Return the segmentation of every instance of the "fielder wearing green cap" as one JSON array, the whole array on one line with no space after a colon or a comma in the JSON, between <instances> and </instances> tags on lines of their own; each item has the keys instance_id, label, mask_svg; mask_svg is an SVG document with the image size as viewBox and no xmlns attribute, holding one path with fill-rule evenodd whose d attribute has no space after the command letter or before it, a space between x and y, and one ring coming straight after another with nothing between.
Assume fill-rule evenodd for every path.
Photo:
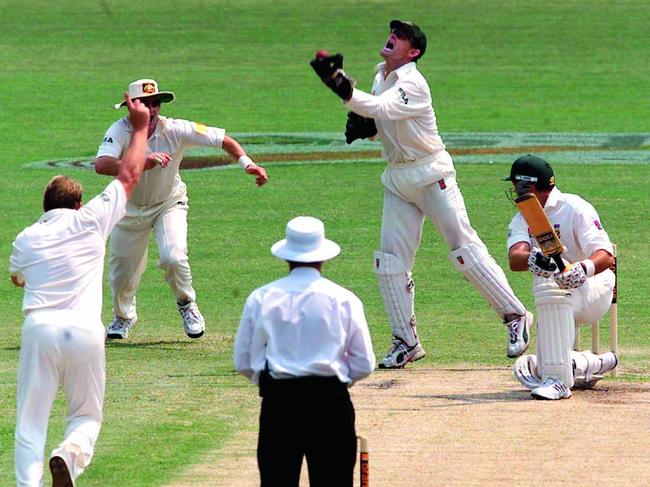
<instances>
[{"instance_id":1,"label":"fielder wearing green cap","mask_svg":"<svg viewBox=\"0 0 650 487\"><path fill-rule=\"evenodd\" d=\"M537 310L537 354L520 356L514 367L515 378L532 391L533 397L540 399L559 399L571 397L571 387L591 388L608 371L616 367L618 360L614 351L599 355L589 352L572 351L576 325L596 322L607 312L612 300L615 278L611 268L614 262L613 247L594 207L579 196L560 192L555 183L555 175L550 163L539 157L529 154L514 160L507 181L511 181L517 195L531 193L536 195L566 250L561 256L574 264L561 273L557 271L556 265L540 251L536 241L531 238L528 225L521 213L517 213L510 222L508 234L508 255L510 268L514 271L530 271L533 275L533 293Z\"/></svg>"},{"instance_id":2,"label":"fielder wearing green cap","mask_svg":"<svg viewBox=\"0 0 650 487\"><path fill-rule=\"evenodd\" d=\"M384 62L377 65L371 93L356 88L344 72L342 55L316 57L310 64L323 82L343 100L349 112L345 132L347 144L361 138L380 137L388 164L382 176L384 196L380 249L373 254L373 266L394 338L386 355L379 363L379 368L399 368L426 355L417 333L414 303L414 284L412 273L425 219L431 221L449 249L448 261L475 287L505 324L508 332L507 356L516 357L523 353L529 344L529 330L533 317L513 292L504 273L470 223L463 197L457 184L454 164L439 133L429 85L418 69L418 63L426 52L427 39L422 29L412 21L390 20L388 36L379 53Z\"/></svg>"}]
</instances>

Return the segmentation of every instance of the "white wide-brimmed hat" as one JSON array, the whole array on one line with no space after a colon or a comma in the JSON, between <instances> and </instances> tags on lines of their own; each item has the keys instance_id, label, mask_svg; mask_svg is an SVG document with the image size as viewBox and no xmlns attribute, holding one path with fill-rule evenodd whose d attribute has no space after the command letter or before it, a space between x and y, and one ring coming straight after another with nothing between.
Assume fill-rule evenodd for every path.
<instances>
[{"instance_id":1,"label":"white wide-brimmed hat","mask_svg":"<svg viewBox=\"0 0 650 487\"><path fill-rule=\"evenodd\" d=\"M340 249L339 245L332 241L325 238L324 223L317 218L306 216L299 216L289 221L286 226L286 238L275 243L271 248L272 255L288 261L306 263L326 261L335 257L340 253Z\"/></svg>"},{"instance_id":2,"label":"white wide-brimmed hat","mask_svg":"<svg viewBox=\"0 0 650 487\"><path fill-rule=\"evenodd\" d=\"M128 92L131 99L139 99L153 97L158 97L161 103L169 103L173 101L175 97L174 92L163 91L159 91L158 84L154 79L140 79L131 83L128 88ZM126 104L125 99L120 102L115 104L113 108L118 109Z\"/></svg>"}]
</instances>

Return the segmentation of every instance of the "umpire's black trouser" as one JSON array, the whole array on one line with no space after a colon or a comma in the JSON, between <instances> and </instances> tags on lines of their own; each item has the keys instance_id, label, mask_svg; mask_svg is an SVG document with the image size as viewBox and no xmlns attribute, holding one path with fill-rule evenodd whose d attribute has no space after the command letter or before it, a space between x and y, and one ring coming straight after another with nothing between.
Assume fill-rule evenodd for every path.
<instances>
[{"instance_id":1,"label":"umpire's black trouser","mask_svg":"<svg viewBox=\"0 0 650 487\"><path fill-rule=\"evenodd\" d=\"M273 379L265 371L260 378L260 394L262 398L257 455L262 487L291 487L299 485L300 473L303 457L307 459L310 487L352 487L357 448L355 428L355 412L346 386L335 377L308 377L292 379Z\"/></svg>"}]
</instances>

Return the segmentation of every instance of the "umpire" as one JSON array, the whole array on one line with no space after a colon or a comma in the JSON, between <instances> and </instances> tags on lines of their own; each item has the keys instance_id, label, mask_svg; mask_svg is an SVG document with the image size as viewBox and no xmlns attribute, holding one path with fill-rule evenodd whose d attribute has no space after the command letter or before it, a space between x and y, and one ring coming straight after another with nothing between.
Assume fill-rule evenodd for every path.
<instances>
[{"instance_id":1,"label":"umpire","mask_svg":"<svg viewBox=\"0 0 650 487\"><path fill-rule=\"evenodd\" d=\"M369 375L375 367L375 359L362 303L353 293L321 276L323 262L337 256L341 250L336 243L325 238L324 224L316 218L301 216L290 220L286 227L286 238L273 245L270 252L289 263L289 275L255 290L247 299L235 341L234 361L237 371L258 385L262 399L257 455L262 486L298 486L303 457L307 458L310 486L352 486L356 452L355 412L347 390L353 383Z\"/></svg>"}]
</instances>

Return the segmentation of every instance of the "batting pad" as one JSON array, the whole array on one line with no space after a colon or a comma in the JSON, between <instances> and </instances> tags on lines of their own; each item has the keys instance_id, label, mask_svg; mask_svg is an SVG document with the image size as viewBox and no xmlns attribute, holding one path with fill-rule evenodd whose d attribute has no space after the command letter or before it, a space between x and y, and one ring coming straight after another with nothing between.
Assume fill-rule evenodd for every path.
<instances>
[{"instance_id":1,"label":"batting pad","mask_svg":"<svg viewBox=\"0 0 650 487\"><path fill-rule=\"evenodd\" d=\"M402 262L394 255L377 251L373 253L374 263L374 269L387 314L394 336L401 339L410 347L415 346L418 342L415 326L414 303L414 283L411 277L411 273L407 272Z\"/></svg>"},{"instance_id":2,"label":"batting pad","mask_svg":"<svg viewBox=\"0 0 650 487\"><path fill-rule=\"evenodd\" d=\"M497 264L488 252L486 248L473 243L450 252L449 257L457 271L461 272L464 276L480 293L490 304L495 311L502 317L513 314L519 316L524 315L526 311L525 307L513 292L502 269Z\"/></svg>"},{"instance_id":3,"label":"batting pad","mask_svg":"<svg viewBox=\"0 0 650 487\"><path fill-rule=\"evenodd\" d=\"M534 277L533 290L537 312L537 362L539 373L543 381L550 377L561 380L570 389L574 384L573 365L571 355L575 330L573 310L570 293L559 288L553 279Z\"/></svg>"}]
</instances>

